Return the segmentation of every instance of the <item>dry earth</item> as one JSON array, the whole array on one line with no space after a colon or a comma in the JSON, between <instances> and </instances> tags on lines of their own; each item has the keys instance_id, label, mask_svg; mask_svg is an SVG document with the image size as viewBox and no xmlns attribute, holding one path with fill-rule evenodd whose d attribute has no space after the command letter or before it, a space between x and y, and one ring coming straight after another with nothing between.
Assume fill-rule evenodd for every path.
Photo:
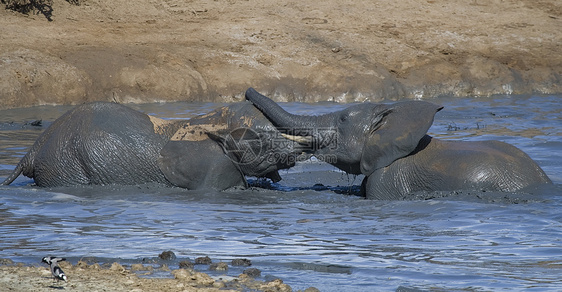
<instances>
[{"instance_id":1,"label":"dry earth","mask_svg":"<svg viewBox=\"0 0 562 292\"><path fill-rule=\"evenodd\" d=\"M52 22L40 14L25 15L0 8L0 109L47 104L76 104L94 100L113 100L119 102L147 102L184 100L221 101L238 101L247 87L252 86L280 101L313 101L328 100L343 102L424 97L532 93L562 93L562 2L558 0L328 0L321 1L285 0L80 0L79 7L61 0L54 0Z\"/></svg>"},{"instance_id":2,"label":"dry earth","mask_svg":"<svg viewBox=\"0 0 562 292\"><path fill-rule=\"evenodd\" d=\"M130 267L125 267L115 262L108 267L103 268L98 264L89 265L85 262L81 261L74 265L62 261L61 266L68 278L68 282L54 281L48 266L40 267L26 266L19 264L13 264L10 260L2 259L5 265L0 265L0 291L31 292L66 290L75 291L109 291L113 292L150 291L171 292L176 291L187 292L250 291L285 292L292 292L291 287L278 279L266 282L256 280L244 274L236 277L213 278L207 274L189 269L181 269L171 270L164 266L160 270L168 271L174 278L152 278L138 277L149 275L154 271L151 266L137 264ZM304 292L317 292L317 288L309 287Z\"/></svg>"}]
</instances>

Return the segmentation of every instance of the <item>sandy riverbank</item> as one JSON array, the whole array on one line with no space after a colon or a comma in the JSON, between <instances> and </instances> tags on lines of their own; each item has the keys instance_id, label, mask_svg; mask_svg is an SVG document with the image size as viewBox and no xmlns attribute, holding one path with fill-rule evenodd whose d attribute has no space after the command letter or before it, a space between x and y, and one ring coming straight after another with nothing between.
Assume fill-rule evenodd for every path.
<instances>
[{"instance_id":1,"label":"sandy riverbank","mask_svg":"<svg viewBox=\"0 0 562 292\"><path fill-rule=\"evenodd\" d=\"M164 292L179 291L202 291L206 292L223 291L250 291L288 292L292 291L291 287L278 278L267 282L257 280L245 274L241 274L237 277L225 276L216 276L212 277L205 273L183 268L172 270L165 265L155 268L151 265L136 264L128 266L124 266L116 262L110 265L89 264L80 260L75 266L65 261L60 264L68 278L68 282L60 281L54 281L48 266L29 266L14 263L8 259L0 259L0 285L3 291L51 291L55 290L128 292L133 291L160 291ZM166 278L149 276L155 272L166 272L173 277ZM311 286L304 291L312 292L319 291Z\"/></svg>"},{"instance_id":2,"label":"sandy riverbank","mask_svg":"<svg viewBox=\"0 0 562 292\"><path fill-rule=\"evenodd\" d=\"M163 0L116 1L104 0L81 0L79 6L60 0L53 0L52 22L40 14L25 15L0 8L0 109L45 104L76 104L92 100L112 100L120 102L147 102L183 100L238 101L247 87L252 86L280 101L306 101L331 100L340 102L408 98L419 98L446 95L462 96L471 95L480 96L509 93L561 93L562 53L562 2L555 0L460 0L342 1L336 0L316 1L224 0L191 1Z\"/></svg>"}]
</instances>

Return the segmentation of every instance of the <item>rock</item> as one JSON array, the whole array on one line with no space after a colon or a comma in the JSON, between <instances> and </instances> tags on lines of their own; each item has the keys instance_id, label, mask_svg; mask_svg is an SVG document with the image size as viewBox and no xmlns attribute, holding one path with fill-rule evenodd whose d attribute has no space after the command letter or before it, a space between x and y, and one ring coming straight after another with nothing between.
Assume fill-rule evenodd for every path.
<instances>
[{"instance_id":1,"label":"rock","mask_svg":"<svg viewBox=\"0 0 562 292\"><path fill-rule=\"evenodd\" d=\"M125 268L120 264L116 262L114 262L109 269L109 270L119 272L125 272Z\"/></svg>"},{"instance_id":2,"label":"rock","mask_svg":"<svg viewBox=\"0 0 562 292\"><path fill-rule=\"evenodd\" d=\"M171 272L176 279L181 280L195 286L212 286L215 282L210 276L204 273L196 272L192 270L184 269L178 269Z\"/></svg>"},{"instance_id":3,"label":"rock","mask_svg":"<svg viewBox=\"0 0 562 292\"><path fill-rule=\"evenodd\" d=\"M250 266L252 265L251 260L243 258L239 259L233 259L231 263L232 266Z\"/></svg>"},{"instance_id":4,"label":"rock","mask_svg":"<svg viewBox=\"0 0 562 292\"><path fill-rule=\"evenodd\" d=\"M199 257L195 259L195 264L203 264L208 265L212 263L212 260L207 256L203 257Z\"/></svg>"},{"instance_id":5,"label":"rock","mask_svg":"<svg viewBox=\"0 0 562 292\"><path fill-rule=\"evenodd\" d=\"M179 262L179 268L186 269L192 269L194 268L194 264L192 263L188 260L184 260Z\"/></svg>"},{"instance_id":6,"label":"rock","mask_svg":"<svg viewBox=\"0 0 562 292\"><path fill-rule=\"evenodd\" d=\"M153 269L153 267L149 265L146 266L142 264L136 263L138 264L132 264L131 267L131 271L152 271Z\"/></svg>"},{"instance_id":7,"label":"rock","mask_svg":"<svg viewBox=\"0 0 562 292\"><path fill-rule=\"evenodd\" d=\"M248 268L243 271L243 274L245 274L251 277L260 277L261 275L261 271L259 269L255 268Z\"/></svg>"},{"instance_id":8,"label":"rock","mask_svg":"<svg viewBox=\"0 0 562 292\"><path fill-rule=\"evenodd\" d=\"M1 258L0 259L0 265L10 265L14 263L11 259Z\"/></svg>"},{"instance_id":9,"label":"rock","mask_svg":"<svg viewBox=\"0 0 562 292\"><path fill-rule=\"evenodd\" d=\"M177 258L174 252L172 251L165 251L158 255L160 259L169 261L170 260L175 260Z\"/></svg>"},{"instance_id":10,"label":"rock","mask_svg":"<svg viewBox=\"0 0 562 292\"><path fill-rule=\"evenodd\" d=\"M223 262L218 262L220 263L214 263L210 265L209 270L214 271L227 271L228 269L228 264L227 264Z\"/></svg>"},{"instance_id":11,"label":"rock","mask_svg":"<svg viewBox=\"0 0 562 292\"><path fill-rule=\"evenodd\" d=\"M283 283L284 282L280 279L276 279L274 280L261 285L260 286L259 288L264 291L273 292L292 292L292 288L288 285Z\"/></svg>"},{"instance_id":12,"label":"rock","mask_svg":"<svg viewBox=\"0 0 562 292\"><path fill-rule=\"evenodd\" d=\"M176 279L183 280L190 279L193 273L192 274L191 270L181 269L177 269L179 270L174 270L171 272L174 276Z\"/></svg>"},{"instance_id":13,"label":"rock","mask_svg":"<svg viewBox=\"0 0 562 292\"><path fill-rule=\"evenodd\" d=\"M192 279L199 285L204 286L212 286L215 282L208 274L197 272L192 275Z\"/></svg>"}]
</instances>

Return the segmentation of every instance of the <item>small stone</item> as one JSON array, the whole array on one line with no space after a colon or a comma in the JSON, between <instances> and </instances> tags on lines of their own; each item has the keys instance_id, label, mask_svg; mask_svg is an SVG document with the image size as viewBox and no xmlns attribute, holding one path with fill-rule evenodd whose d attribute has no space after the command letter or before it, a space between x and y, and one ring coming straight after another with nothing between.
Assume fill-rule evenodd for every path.
<instances>
[{"instance_id":1,"label":"small stone","mask_svg":"<svg viewBox=\"0 0 562 292\"><path fill-rule=\"evenodd\" d=\"M207 256L203 257L199 257L195 259L195 264L205 264L207 265L212 263L212 260Z\"/></svg>"},{"instance_id":2,"label":"small stone","mask_svg":"<svg viewBox=\"0 0 562 292\"><path fill-rule=\"evenodd\" d=\"M200 285L205 286L209 286L213 285L215 281L207 274L199 272L198 272L193 275L192 274L192 279L194 279L197 284Z\"/></svg>"},{"instance_id":3,"label":"small stone","mask_svg":"<svg viewBox=\"0 0 562 292\"><path fill-rule=\"evenodd\" d=\"M245 274L251 277L257 277L261 276L261 271L259 269L255 268L248 268L243 271L243 274Z\"/></svg>"},{"instance_id":4,"label":"small stone","mask_svg":"<svg viewBox=\"0 0 562 292\"><path fill-rule=\"evenodd\" d=\"M159 258L163 260L175 260L177 258L174 252L172 251L165 251L160 254L159 253Z\"/></svg>"},{"instance_id":5,"label":"small stone","mask_svg":"<svg viewBox=\"0 0 562 292\"><path fill-rule=\"evenodd\" d=\"M179 262L179 268L184 269L192 269L194 268L194 264L192 263L188 260L184 260Z\"/></svg>"},{"instance_id":6,"label":"small stone","mask_svg":"<svg viewBox=\"0 0 562 292\"><path fill-rule=\"evenodd\" d=\"M109 269L113 271L121 272L125 271L125 268L123 266L116 262L114 262Z\"/></svg>"},{"instance_id":7,"label":"small stone","mask_svg":"<svg viewBox=\"0 0 562 292\"><path fill-rule=\"evenodd\" d=\"M10 265L14 263L11 259L3 258L1 258L0 261L0 265Z\"/></svg>"},{"instance_id":8,"label":"small stone","mask_svg":"<svg viewBox=\"0 0 562 292\"><path fill-rule=\"evenodd\" d=\"M131 267L131 271L152 271L153 269L153 267L151 266L146 266L142 264L132 264Z\"/></svg>"},{"instance_id":9,"label":"small stone","mask_svg":"<svg viewBox=\"0 0 562 292\"><path fill-rule=\"evenodd\" d=\"M227 271L228 269L228 264L227 264L223 262L218 262L220 263L214 263L210 265L209 270L214 271Z\"/></svg>"},{"instance_id":10,"label":"small stone","mask_svg":"<svg viewBox=\"0 0 562 292\"><path fill-rule=\"evenodd\" d=\"M191 271L184 269L177 269L179 270L174 270L171 272L174 276L177 279L181 280L190 279L192 275Z\"/></svg>"},{"instance_id":11,"label":"small stone","mask_svg":"<svg viewBox=\"0 0 562 292\"><path fill-rule=\"evenodd\" d=\"M286 284L285 285L281 279L276 279L274 280L266 283L260 286L260 290L267 291L271 291L288 292L292 292L292 290L290 286Z\"/></svg>"},{"instance_id":12,"label":"small stone","mask_svg":"<svg viewBox=\"0 0 562 292\"><path fill-rule=\"evenodd\" d=\"M251 260L243 258L239 259L233 259L231 263L232 266L250 266L252 265Z\"/></svg>"}]
</instances>

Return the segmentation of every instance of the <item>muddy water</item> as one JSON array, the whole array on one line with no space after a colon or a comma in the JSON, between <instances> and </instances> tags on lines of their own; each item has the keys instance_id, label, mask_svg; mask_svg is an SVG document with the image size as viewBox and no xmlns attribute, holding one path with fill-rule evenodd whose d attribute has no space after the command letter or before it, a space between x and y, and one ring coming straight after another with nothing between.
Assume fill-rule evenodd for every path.
<instances>
[{"instance_id":1,"label":"muddy water","mask_svg":"<svg viewBox=\"0 0 562 292\"><path fill-rule=\"evenodd\" d=\"M93 187L54 189L35 188L27 177L19 177L12 186L0 187L0 256L35 264L47 254L67 256L73 263L83 257L94 257L103 262L133 263L155 257L164 250L173 250L179 259L168 264L173 268L182 259L206 255L217 261L243 257L251 259L254 266L262 271L262 278L279 277L296 290L314 286L324 291L393 291L400 287L434 290L489 291L513 290L556 291L562 289L562 104L562 96L498 96L484 99L461 98L433 100L446 108L437 115L430 133L444 139L480 140L493 139L505 141L521 148L540 164L555 184L523 194L505 194L460 192L429 200L397 201L371 201L355 196L362 177L349 176L318 162L305 162L290 170L281 172L283 180L277 184L255 181L252 189L221 192L197 192L178 189L164 189L148 185L129 187ZM0 179L5 178L40 132L70 107L39 107L28 109L0 111ZM218 104L172 104L131 105L147 113L166 118L185 118L212 110ZM315 114L341 109L347 105L327 103L314 105L290 103L282 105L292 112ZM25 124L42 118L42 128ZM231 267L227 274L236 276L243 269ZM205 271L207 266L196 266ZM166 273L155 276L169 277Z\"/></svg>"}]
</instances>

